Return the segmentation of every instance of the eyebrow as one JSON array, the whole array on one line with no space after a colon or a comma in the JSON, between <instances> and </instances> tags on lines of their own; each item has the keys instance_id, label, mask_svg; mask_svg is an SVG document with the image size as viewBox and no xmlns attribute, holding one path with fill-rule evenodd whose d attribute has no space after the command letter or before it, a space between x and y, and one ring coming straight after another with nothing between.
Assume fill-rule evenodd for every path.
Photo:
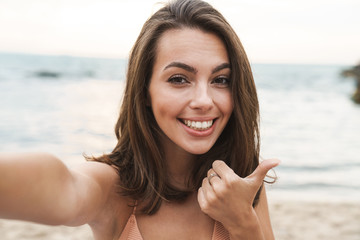
<instances>
[{"instance_id":1,"label":"eyebrow","mask_svg":"<svg viewBox=\"0 0 360 240\"><path fill-rule=\"evenodd\" d=\"M193 73L197 73L197 70L195 68L184 63L178 62L173 62L171 63L164 68L165 71L167 69L173 67L181 68L189 72Z\"/></svg>"},{"instance_id":2,"label":"eyebrow","mask_svg":"<svg viewBox=\"0 0 360 240\"><path fill-rule=\"evenodd\" d=\"M189 72L196 74L198 71L197 69L191 66L184 63L178 62L173 62L169 64L163 69L165 70L169 68L174 67L181 68ZM223 63L216 67L212 70L212 74L213 74L224 69L229 68L230 68L230 64L228 63Z\"/></svg>"},{"instance_id":3,"label":"eyebrow","mask_svg":"<svg viewBox=\"0 0 360 240\"><path fill-rule=\"evenodd\" d=\"M230 64L228 63L224 63L216 67L212 70L212 74L213 74L217 72L227 68L231 69L230 66Z\"/></svg>"}]
</instances>

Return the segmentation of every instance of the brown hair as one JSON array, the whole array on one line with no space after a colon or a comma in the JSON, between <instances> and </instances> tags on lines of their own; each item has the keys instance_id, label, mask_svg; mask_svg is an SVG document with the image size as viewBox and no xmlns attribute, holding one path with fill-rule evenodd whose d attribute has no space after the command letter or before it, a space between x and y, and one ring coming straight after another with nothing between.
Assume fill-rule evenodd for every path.
<instances>
[{"instance_id":1,"label":"brown hair","mask_svg":"<svg viewBox=\"0 0 360 240\"><path fill-rule=\"evenodd\" d=\"M259 108L256 90L249 62L241 42L234 31L222 15L209 4L200 0L177 0L169 3L154 14L146 21L136 41L130 54L127 73L125 92L118 120L115 129L118 142L112 153L93 159L116 166L119 176L120 193L133 199L146 201L142 212L149 214L155 213L160 207L162 200L184 200L189 193L198 189L215 159L220 159L226 162L239 176L244 177L250 174L257 166L259 162L259 137L258 124ZM185 27L198 29L217 35L224 43L227 49L231 67L231 78L230 85L234 106L233 112L226 127L212 148L206 153L199 156L193 167L186 191L178 189L170 184L167 176L162 146L158 142L161 131L156 122L150 107L146 104L149 82L156 56L157 42L164 32L170 29L180 29ZM255 205L259 196L257 195L253 205Z\"/></svg>"}]
</instances>

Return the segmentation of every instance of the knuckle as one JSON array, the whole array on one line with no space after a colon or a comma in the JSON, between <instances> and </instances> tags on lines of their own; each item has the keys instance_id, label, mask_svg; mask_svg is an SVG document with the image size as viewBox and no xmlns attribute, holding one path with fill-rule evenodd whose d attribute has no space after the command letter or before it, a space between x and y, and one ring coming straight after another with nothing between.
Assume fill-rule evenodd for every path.
<instances>
[{"instance_id":1,"label":"knuckle","mask_svg":"<svg viewBox=\"0 0 360 240\"><path fill-rule=\"evenodd\" d=\"M215 160L212 165L214 169L215 168L219 167L224 164L226 164L221 160Z\"/></svg>"},{"instance_id":2,"label":"knuckle","mask_svg":"<svg viewBox=\"0 0 360 240\"><path fill-rule=\"evenodd\" d=\"M256 174L260 177L264 176L265 178L265 176L269 170L269 168L268 164L263 162L264 163L260 163L258 166L258 172L257 170L258 174Z\"/></svg>"},{"instance_id":3,"label":"knuckle","mask_svg":"<svg viewBox=\"0 0 360 240\"><path fill-rule=\"evenodd\" d=\"M228 178L224 178L224 180L223 180L225 184L226 187L230 189L233 189L238 183L239 181L240 180L234 177L226 177Z\"/></svg>"},{"instance_id":4,"label":"knuckle","mask_svg":"<svg viewBox=\"0 0 360 240\"><path fill-rule=\"evenodd\" d=\"M267 162L266 161L262 161L264 162L259 163L258 167L260 170L264 170L265 166Z\"/></svg>"},{"instance_id":5,"label":"knuckle","mask_svg":"<svg viewBox=\"0 0 360 240\"><path fill-rule=\"evenodd\" d=\"M220 201L226 198L227 194L228 193L227 188L223 187L216 189L216 191L214 191L216 195L216 196Z\"/></svg>"},{"instance_id":6,"label":"knuckle","mask_svg":"<svg viewBox=\"0 0 360 240\"><path fill-rule=\"evenodd\" d=\"M208 205L211 206L212 206L217 202L217 198L216 195L212 195L214 194L210 195L209 194L207 201L208 201Z\"/></svg>"},{"instance_id":7,"label":"knuckle","mask_svg":"<svg viewBox=\"0 0 360 240\"><path fill-rule=\"evenodd\" d=\"M208 178L206 176L202 181L202 185L206 184L208 180Z\"/></svg>"},{"instance_id":8,"label":"knuckle","mask_svg":"<svg viewBox=\"0 0 360 240\"><path fill-rule=\"evenodd\" d=\"M204 212L206 213L209 212L209 205L207 201L205 201L199 204L200 205L200 209Z\"/></svg>"}]
</instances>

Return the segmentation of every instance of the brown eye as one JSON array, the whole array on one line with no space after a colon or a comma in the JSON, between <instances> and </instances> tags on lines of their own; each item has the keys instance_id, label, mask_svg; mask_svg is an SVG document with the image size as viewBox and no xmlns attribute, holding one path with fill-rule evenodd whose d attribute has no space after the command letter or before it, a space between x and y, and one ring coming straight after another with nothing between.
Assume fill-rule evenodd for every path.
<instances>
[{"instance_id":1,"label":"brown eye","mask_svg":"<svg viewBox=\"0 0 360 240\"><path fill-rule=\"evenodd\" d=\"M168 79L168 83L169 82L176 85L180 85L188 83L187 79L184 76L180 75L175 75Z\"/></svg>"},{"instance_id":2,"label":"brown eye","mask_svg":"<svg viewBox=\"0 0 360 240\"><path fill-rule=\"evenodd\" d=\"M212 83L217 85L226 87L229 86L230 82L230 80L226 77L219 77L215 78L212 82Z\"/></svg>"}]
</instances>

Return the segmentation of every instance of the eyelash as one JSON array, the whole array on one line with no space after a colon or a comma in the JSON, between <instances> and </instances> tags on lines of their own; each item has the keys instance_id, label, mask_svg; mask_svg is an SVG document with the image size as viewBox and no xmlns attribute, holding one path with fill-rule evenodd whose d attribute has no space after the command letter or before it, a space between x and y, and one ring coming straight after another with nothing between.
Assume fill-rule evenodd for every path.
<instances>
[{"instance_id":1,"label":"eyelash","mask_svg":"<svg viewBox=\"0 0 360 240\"><path fill-rule=\"evenodd\" d=\"M216 78L211 82L217 85L223 86L226 87L224 86L228 87L230 83L230 81L228 77L224 76L220 76ZM220 83L216 81L221 80L223 80Z\"/></svg>"},{"instance_id":2,"label":"eyelash","mask_svg":"<svg viewBox=\"0 0 360 240\"><path fill-rule=\"evenodd\" d=\"M174 75L168 79L168 82L175 85L181 85L189 83L185 76L179 75ZM212 79L211 83L216 85L220 87L228 87L230 83L230 82L229 78L225 76L218 76L220 77L216 77L213 81ZM221 82L217 82L220 80L221 80Z\"/></svg>"},{"instance_id":3,"label":"eyelash","mask_svg":"<svg viewBox=\"0 0 360 240\"><path fill-rule=\"evenodd\" d=\"M184 76L180 75L175 75L171 77L168 79L168 83L169 82L176 85L181 85L189 82ZM181 81L178 81L179 80Z\"/></svg>"}]
</instances>

